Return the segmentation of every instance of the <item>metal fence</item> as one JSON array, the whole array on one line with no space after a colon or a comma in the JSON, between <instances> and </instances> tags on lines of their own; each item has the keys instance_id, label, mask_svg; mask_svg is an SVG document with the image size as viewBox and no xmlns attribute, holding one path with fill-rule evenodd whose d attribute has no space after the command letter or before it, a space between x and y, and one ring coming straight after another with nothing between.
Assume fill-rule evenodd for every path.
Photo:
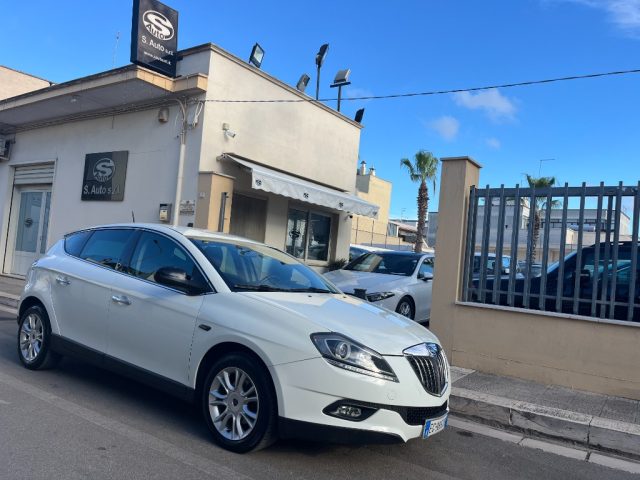
<instances>
[{"instance_id":1,"label":"metal fence","mask_svg":"<svg viewBox=\"0 0 640 480\"><path fill-rule=\"evenodd\" d=\"M589 186L542 188L504 188L471 188L468 213L466 246L463 277L463 300L473 302L636 322L640 322L640 274L638 260L638 235L640 216L640 186L623 186L622 182L617 186ZM568 254L566 240L568 232L577 236L574 251ZM560 232L556 239L551 233L552 217ZM558 261L551 264L550 252L558 248ZM538 265L538 253L543 257ZM587 222L585 211L591 216Z\"/></svg>"}]
</instances>

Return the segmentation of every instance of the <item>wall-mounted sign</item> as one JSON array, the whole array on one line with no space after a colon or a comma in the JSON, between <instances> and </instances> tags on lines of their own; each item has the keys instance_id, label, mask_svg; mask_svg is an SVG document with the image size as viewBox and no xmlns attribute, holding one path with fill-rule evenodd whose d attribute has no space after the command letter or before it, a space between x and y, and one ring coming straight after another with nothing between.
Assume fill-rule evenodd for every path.
<instances>
[{"instance_id":1,"label":"wall-mounted sign","mask_svg":"<svg viewBox=\"0 0 640 480\"><path fill-rule=\"evenodd\" d=\"M124 194L128 156L128 151L120 151L116 152L94 153L85 155L85 164L83 180L81 200L86 201L122 201L124 198Z\"/></svg>"},{"instance_id":2,"label":"wall-mounted sign","mask_svg":"<svg viewBox=\"0 0 640 480\"><path fill-rule=\"evenodd\" d=\"M180 214L185 215L194 215L195 213L195 201L191 200L182 200L180 203Z\"/></svg>"},{"instance_id":3,"label":"wall-mounted sign","mask_svg":"<svg viewBox=\"0 0 640 480\"><path fill-rule=\"evenodd\" d=\"M133 0L133 7L132 32L131 39L131 62L148 68L172 77L176 76L178 22L178 12L156 0Z\"/></svg>"}]
</instances>

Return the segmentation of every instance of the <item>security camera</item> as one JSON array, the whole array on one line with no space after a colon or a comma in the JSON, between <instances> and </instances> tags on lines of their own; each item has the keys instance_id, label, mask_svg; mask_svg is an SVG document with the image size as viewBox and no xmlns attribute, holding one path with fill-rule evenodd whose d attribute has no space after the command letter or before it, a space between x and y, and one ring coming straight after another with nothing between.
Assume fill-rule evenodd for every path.
<instances>
[{"instance_id":1,"label":"security camera","mask_svg":"<svg viewBox=\"0 0 640 480\"><path fill-rule=\"evenodd\" d=\"M230 130L226 130L225 133L228 137L233 138L236 136L236 133Z\"/></svg>"}]
</instances>

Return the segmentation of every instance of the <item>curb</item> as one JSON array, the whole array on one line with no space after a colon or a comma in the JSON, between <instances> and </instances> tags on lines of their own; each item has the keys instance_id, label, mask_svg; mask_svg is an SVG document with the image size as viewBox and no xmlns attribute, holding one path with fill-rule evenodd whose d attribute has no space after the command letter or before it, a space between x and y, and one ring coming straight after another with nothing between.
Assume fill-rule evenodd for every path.
<instances>
[{"instance_id":1,"label":"curb","mask_svg":"<svg viewBox=\"0 0 640 480\"><path fill-rule=\"evenodd\" d=\"M477 392L453 386L450 398L450 410L461 417L468 417L493 426L517 430L525 433L559 439L599 450L604 450L640 459L640 425L617 421L529 403Z\"/></svg>"},{"instance_id":2,"label":"curb","mask_svg":"<svg viewBox=\"0 0 640 480\"><path fill-rule=\"evenodd\" d=\"M7 307L13 309L17 309L20 297L9 293L0 291L0 306Z\"/></svg>"}]
</instances>

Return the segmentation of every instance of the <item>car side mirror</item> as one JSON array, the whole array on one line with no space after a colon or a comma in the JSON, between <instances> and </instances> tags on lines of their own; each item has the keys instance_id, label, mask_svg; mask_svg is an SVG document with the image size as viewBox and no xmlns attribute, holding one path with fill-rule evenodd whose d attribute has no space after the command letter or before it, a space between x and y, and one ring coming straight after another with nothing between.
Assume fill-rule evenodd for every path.
<instances>
[{"instance_id":1,"label":"car side mirror","mask_svg":"<svg viewBox=\"0 0 640 480\"><path fill-rule=\"evenodd\" d=\"M187 274L187 272L182 269L173 267L162 267L155 272L154 279L158 284L177 289L189 295L197 295L203 292L200 286L194 284Z\"/></svg>"},{"instance_id":2,"label":"car side mirror","mask_svg":"<svg viewBox=\"0 0 640 480\"><path fill-rule=\"evenodd\" d=\"M419 271L417 279L427 282L433 279L433 274L427 272L425 273L420 273Z\"/></svg>"}]
</instances>

